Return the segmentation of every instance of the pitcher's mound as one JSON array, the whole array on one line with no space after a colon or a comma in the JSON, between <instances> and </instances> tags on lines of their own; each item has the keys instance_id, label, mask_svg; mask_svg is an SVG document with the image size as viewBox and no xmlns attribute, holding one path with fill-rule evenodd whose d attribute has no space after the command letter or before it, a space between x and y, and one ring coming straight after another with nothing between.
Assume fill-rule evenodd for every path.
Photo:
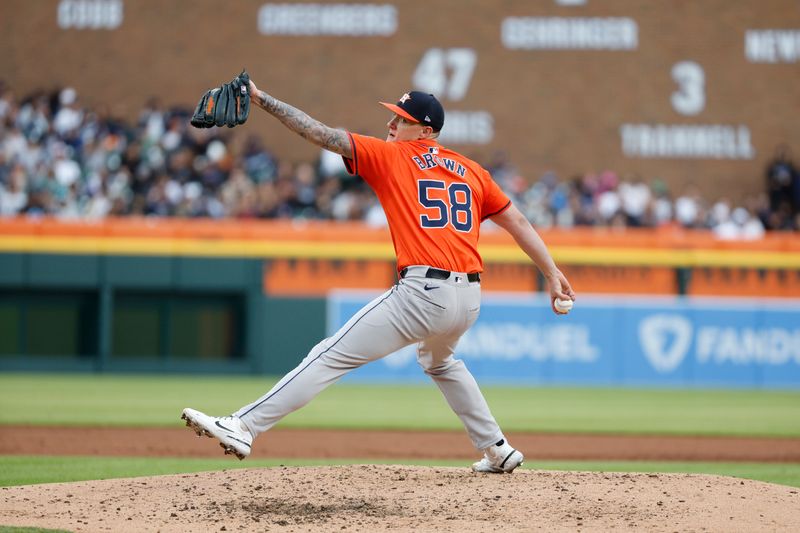
<instances>
[{"instance_id":1,"label":"pitcher's mound","mask_svg":"<svg viewBox=\"0 0 800 533\"><path fill-rule=\"evenodd\" d=\"M645 531L800 531L800 494L792 487L719 476L679 474L594 473L518 470L512 475L480 475L463 468L358 465L350 466L267 468L3 488L0 492L0 525L25 525L81 531L141 532L294 531L504 531L640 530Z\"/></svg>"}]
</instances>

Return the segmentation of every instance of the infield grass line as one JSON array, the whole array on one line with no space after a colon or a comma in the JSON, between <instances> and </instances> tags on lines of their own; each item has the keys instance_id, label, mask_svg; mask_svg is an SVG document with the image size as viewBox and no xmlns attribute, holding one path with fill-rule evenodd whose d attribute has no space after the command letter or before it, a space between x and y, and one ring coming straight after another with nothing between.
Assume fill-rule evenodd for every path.
<instances>
[{"instance_id":1,"label":"infield grass line","mask_svg":"<svg viewBox=\"0 0 800 533\"><path fill-rule=\"evenodd\" d=\"M225 458L216 459L194 458L144 457L49 456L0 456L0 487L47 483L53 483L192 473L247 468L261 468L344 465L353 464L390 464L441 467L459 467L468 470L471 461L459 460L424 460L326 459L251 459L241 462ZM527 461L522 468L533 470L670 473L711 474L729 476L800 487L800 463L749 463L614 461Z\"/></svg>"},{"instance_id":2,"label":"infield grass line","mask_svg":"<svg viewBox=\"0 0 800 533\"><path fill-rule=\"evenodd\" d=\"M800 391L717 390L631 389L482 386L491 409L506 432L555 432L578 433L800 437ZM88 426L178 427L182 408L192 407L214 415L226 415L263 395L276 382L276 378L137 375L0 373L0 424ZM329 388L305 407L280 422L283 427L299 428L412 430L461 430L462 426L434 385L371 385L339 383Z\"/></svg>"}]
</instances>

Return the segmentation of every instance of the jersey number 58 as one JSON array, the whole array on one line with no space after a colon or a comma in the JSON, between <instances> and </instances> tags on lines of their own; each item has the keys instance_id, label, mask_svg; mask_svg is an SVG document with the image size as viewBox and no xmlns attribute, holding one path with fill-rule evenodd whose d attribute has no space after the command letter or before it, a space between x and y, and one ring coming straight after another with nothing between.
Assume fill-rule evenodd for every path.
<instances>
[{"instance_id":1,"label":"jersey number 58","mask_svg":"<svg viewBox=\"0 0 800 533\"><path fill-rule=\"evenodd\" d=\"M470 187L463 183L451 183L448 187L444 181L432 180L418 180L418 199L420 204L427 209L436 211L436 217L433 213L420 215L420 223L423 228L443 228L449 224L456 230L462 232L470 232L473 226L472 201L472 195ZM436 190L447 190L447 196L449 203L443 199L437 198L431 198L431 189Z\"/></svg>"}]
</instances>

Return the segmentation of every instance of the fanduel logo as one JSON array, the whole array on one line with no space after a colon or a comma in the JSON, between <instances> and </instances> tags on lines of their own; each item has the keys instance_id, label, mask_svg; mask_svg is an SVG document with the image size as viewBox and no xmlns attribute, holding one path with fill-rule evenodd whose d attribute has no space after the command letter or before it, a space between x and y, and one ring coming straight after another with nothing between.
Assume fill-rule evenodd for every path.
<instances>
[{"instance_id":1,"label":"fanduel logo","mask_svg":"<svg viewBox=\"0 0 800 533\"><path fill-rule=\"evenodd\" d=\"M544 326L532 324L504 322L501 323L478 324L466 332L457 346L455 356L467 361L490 360L509 362L527 360L538 362L553 361L559 363L593 363L600 358L600 348L592 343L590 328L579 324L562 324L554 326ZM383 364L392 369L402 369L416 360L416 347L412 346L399 351L385 358Z\"/></svg>"},{"instance_id":2,"label":"fanduel logo","mask_svg":"<svg viewBox=\"0 0 800 533\"><path fill-rule=\"evenodd\" d=\"M527 359L538 362L550 360L556 362L591 363L600 357L600 348L593 344L589 328L585 325L568 323L548 326L526 323L501 322L476 325L464 334L455 352L465 359L511 361Z\"/></svg>"},{"instance_id":3,"label":"fanduel logo","mask_svg":"<svg viewBox=\"0 0 800 533\"><path fill-rule=\"evenodd\" d=\"M767 327L761 328L745 327L737 328L725 326L705 326L697 329L696 356L700 364L720 364L727 363L739 365L754 364L771 365L800 364L800 328L792 329L777 327Z\"/></svg>"},{"instance_id":4,"label":"fanduel logo","mask_svg":"<svg viewBox=\"0 0 800 533\"><path fill-rule=\"evenodd\" d=\"M678 367L688 352L691 343L693 328L689 320L679 315L673 314L658 314L647 317L639 323L639 336L640 344L648 360L655 370L661 373L669 373Z\"/></svg>"}]
</instances>

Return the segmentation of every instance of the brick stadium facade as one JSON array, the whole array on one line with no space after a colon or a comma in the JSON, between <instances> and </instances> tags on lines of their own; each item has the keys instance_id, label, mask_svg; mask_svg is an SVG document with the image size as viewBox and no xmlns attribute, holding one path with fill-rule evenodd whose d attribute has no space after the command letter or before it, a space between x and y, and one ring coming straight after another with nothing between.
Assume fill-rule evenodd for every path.
<instances>
[{"instance_id":1,"label":"brick stadium facade","mask_svg":"<svg viewBox=\"0 0 800 533\"><path fill-rule=\"evenodd\" d=\"M245 65L259 85L329 124L382 137L387 114L375 101L397 98L413 86L438 93L448 111L447 143L482 161L503 150L529 180L554 169L563 179L579 173L611 169L623 174L638 173L647 180L660 176L677 192L692 181L708 196L751 194L764 189L764 168L781 142L800 151L800 102L796 91L800 53L800 7L792 0L674 2L658 3L631 0L570 2L513 0L487 2L452 0L362 4L237 2L223 7L208 0L161 2L154 0L5 0L0 6L2 53L0 71L18 97L35 90L75 86L83 104L133 121L148 98L159 95L163 104L191 107L206 88L230 79ZM315 159L319 152L260 116L234 135L260 134L274 152L294 161Z\"/></svg>"}]
</instances>

